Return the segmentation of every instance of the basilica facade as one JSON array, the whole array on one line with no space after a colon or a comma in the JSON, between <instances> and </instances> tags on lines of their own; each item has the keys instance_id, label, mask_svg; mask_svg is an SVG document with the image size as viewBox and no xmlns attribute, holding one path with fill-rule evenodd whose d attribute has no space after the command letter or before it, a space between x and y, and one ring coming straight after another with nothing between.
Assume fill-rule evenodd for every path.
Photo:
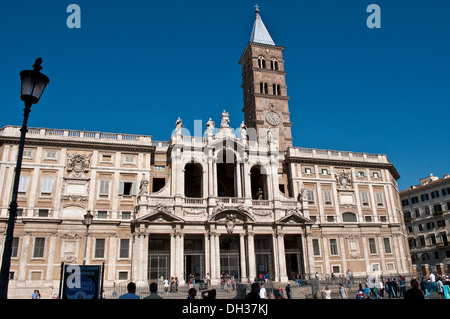
<instances>
[{"instance_id":1,"label":"basilica facade","mask_svg":"<svg viewBox=\"0 0 450 319\"><path fill-rule=\"evenodd\" d=\"M350 269L354 276L366 276L375 273L387 276L411 273L411 262L396 180L401 177L385 155L293 147L292 135L282 47L275 45L257 10L251 37L239 61L242 67L243 109L245 121L233 125L233 115L224 110L217 125L210 118L202 129L204 136L190 136L180 117L176 121L169 141L155 141L149 136L39 128L30 128L27 134L18 195L19 213L15 225L9 296L28 297L35 288L48 297L58 292L61 264L104 264L104 287L134 281L140 286L162 278L177 277L182 285L192 273L198 280L209 274L212 284L218 284L222 273L231 275L243 282L251 282L261 274L267 274L273 281L286 282L299 273L306 279L316 274L321 277L345 275ZM20 133L19 127L5 126L0 131L0 244L3 248ZM87 229L83 222L87 212L93 215L92 225Z\"/></svg>"}]
</instances>

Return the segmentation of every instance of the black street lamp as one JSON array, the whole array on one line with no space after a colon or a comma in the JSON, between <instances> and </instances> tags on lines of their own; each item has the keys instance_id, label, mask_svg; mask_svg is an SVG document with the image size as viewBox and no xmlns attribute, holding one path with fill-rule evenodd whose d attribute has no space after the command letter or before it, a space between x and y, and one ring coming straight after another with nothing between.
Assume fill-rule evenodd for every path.
<instances>
[{"instance_id":1,"label":"black street lamp","mask_svg":"<svg viewBox=\"0 0 450 319\"><path fill-rule=\"evenodd\" d=\"M28 118L32 105L38 103L41 96L45 88L49 82L49 78L40 72L41 68L42 58L38 58L33 66L33 70L25 70L20 73L21 81L21 98L25 103L23 124L20 130L21 132L13 187L13 192L9 210L9 217L8 221L0 274L0 299L7 299L11 260L14 228L15 221L17 214L17 199L24 145L25 141L25 136L28 130L27 125Z\"/></svg>"},{"instance_id":2,"label":"black street lamp","mask_svg":"<svg viewBox=\"0 0 450 319\"><path fill-rule=\"evenodd\" d=\"M86 227L85 242L84 252L83 265L87 264L86 263L86 257L87 245L87 241L89 233L88 230L90 225L92 224L93 216L88 209L88 212L84 215L84 219L83 222Z\"/></svg>"}]
</instances>

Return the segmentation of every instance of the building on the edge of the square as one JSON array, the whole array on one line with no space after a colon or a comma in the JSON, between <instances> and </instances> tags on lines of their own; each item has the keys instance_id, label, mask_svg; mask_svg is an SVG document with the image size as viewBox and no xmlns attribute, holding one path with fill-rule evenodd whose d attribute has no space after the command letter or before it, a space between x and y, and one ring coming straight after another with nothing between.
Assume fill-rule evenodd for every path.
<instances>
[{"instance_id":1,"label":"building on the edge of the square","mask_svg":"<svg viewBox=\"0 0 450 319\"><path fill-rule=\"evenodd\" d=\"M430 175L419 180L419 185L412 186L408 189L401 191L400 195L407 231L408 239L413 267L413 272L415 272L420 276L428 276L431 272L441 275L450 273L450 247L449 243L450 221L450 175L446 174L440 179L436 176Z\"/></svg>"},{"instance_id":2,"label":"building on the edge of the square","mask_svg":"<svg viewBox=\"0 0 450 319\"><path fill-rule=\"evenodd\" d=\"M34 289L39 289L44 298L59 292L60 264L82 264L86 229L82 217L90 210L94 217L87 239L86 264L105 264L104 283L105 288L134 281L143 286L159 278L178 277L182 284L191 273L199 279L209 273L212 283L218 284L222 272L229 274L244 282L250 282L264 272L274 281L285 282L299 272L307 279L317 273L322 278L332 275L345 276L350 269L354 276L366 277L374 273L389 276L411 273L412 267L396 180L399 174L386 155L293 147L285 78L284 48L275 45L257 11L251 38L241 57L245 123L233 123L233 117L224 111L219 125L207 120L203 136L186 136L181 119L177 120L169 141L159 142L148 136L41 128L30 128L27 135L18 198L20 211L16 221L9 296L28 298ZM0 130L0 243L3 248L20 133L19 127L7 126Z\"/></svg>"}]
</instances>

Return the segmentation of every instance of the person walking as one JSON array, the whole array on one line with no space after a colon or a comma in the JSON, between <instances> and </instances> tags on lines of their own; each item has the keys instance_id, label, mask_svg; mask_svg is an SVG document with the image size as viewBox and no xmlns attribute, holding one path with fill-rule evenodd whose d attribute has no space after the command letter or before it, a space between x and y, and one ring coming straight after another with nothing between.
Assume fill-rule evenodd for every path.
<instances>
[{"instance_id":1,"label":"person walking","mask_svg":"<svg viewBox=\"0 0 450 319\"><path fill-rule=\"evenodd\" d=\"M119 299L139 299L141 298L137 295L136 294L136 285L134 282L130 282L127 286L127 293L120 296Z\"/></svg>"},{"instance_id":2,"label":"person walking","mask_svg":"<svg viewBox=\"0 0 450 319\"><path fill-rule=\"evenodd\" d=\"M443 279L439 276L436 282L436 290L439 295L440 299L444 299L444 286L442 280Z\"/></svg>"},{"instance_id":3,"label":"person walking","mask_svg":"<svg viewBox=\"0 0 450 319\"><path fill-rule=\"evenodd\" d=\"M339 298L342 299L348 299L348 291L347 289L343 287L343 286L340 282L339 287Z\"/></svg>"},{"instance_id":4,"label":"person walking","mask_svg":"<svg viewBox=\"0 0 450 319\"><path fill-rule=\"evenodd\" d=\"M267 299L267 292L265 286L264 288L264 284L261 284L260 286L259 295L261 299Z\"/></svg>"},{"instance_id":5,"label":"person walking","mask_svg":"<svg viewBox=\"0 0 450 319\"><path fill-rule=\"evenodd\" d=\"M404 299L404 295L406 291L406 281L404 276L400 276L399 278L400 290L399 297L403 297Z\"/></svg>"},{"instance_id":6,"label":"person walking","mask_svg":"<svg viewBox=\"0 0 450 319\"><path fill-rule=\"evenodd\" d=\"M323 299L331 299L331 291L329 287L327 286L325 286L322 290Z\"/></svg>"},{"instance_id":7,"label":"person walking","mask_svg":"<svg viewBox=\"0 0 450 319\"><path fill-rule=\"evenodd\" d=\"M292 293L290 285L290 284L289 282L285 288L286 295L287 299L292 299Z\"/></svg>"}]
</instances>

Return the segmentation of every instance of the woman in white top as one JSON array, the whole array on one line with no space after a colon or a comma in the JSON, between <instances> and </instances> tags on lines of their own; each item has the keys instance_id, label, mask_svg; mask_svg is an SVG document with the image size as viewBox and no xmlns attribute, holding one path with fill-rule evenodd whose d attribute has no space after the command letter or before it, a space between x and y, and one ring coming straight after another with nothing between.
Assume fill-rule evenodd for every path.
<instances>
[{"instance_id":1,"label":"woman in white top","mask_svg":"<svg viewBox=\"0 0 450 319\"><path fill-rule=\"evenodd\" d=\"M328 286L325 286L322 290L322 292L324 299L331 299L331 291Z\"/></svg>"}]
</instances>

